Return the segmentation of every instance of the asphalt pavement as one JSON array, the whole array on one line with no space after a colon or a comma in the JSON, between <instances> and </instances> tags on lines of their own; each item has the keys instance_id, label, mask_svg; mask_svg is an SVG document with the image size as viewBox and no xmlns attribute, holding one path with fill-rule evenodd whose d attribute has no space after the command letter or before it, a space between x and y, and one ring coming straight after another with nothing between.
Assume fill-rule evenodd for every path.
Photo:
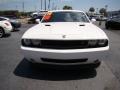
<instances>
[{"instance_id":1,"label":"asphalt pavement","mask_svg":"<svg viewBox=\"0 0 120 90\"><path fill-rule=\"evenodd\" d=\"M26 24L22 25L22 26L19 31L12 32L11 36L7 36L3 38L0 38L0 90L119 90L120 88L120 30L106 30L104 27L104 23L102 23L102 26L100 26L106 33L108 36L110 40L110 47L109 56L105 58L100 67L95 70L70 70L66 71L60 70L42 69L38 67L31 67L29 62L24 59L24 57L21 52L20 48L20 44L21 38L24 32L29 28L33 26L31 23L30 25ZM98 25L98 21L94 24Z\"/></svg>"}]
</instances>

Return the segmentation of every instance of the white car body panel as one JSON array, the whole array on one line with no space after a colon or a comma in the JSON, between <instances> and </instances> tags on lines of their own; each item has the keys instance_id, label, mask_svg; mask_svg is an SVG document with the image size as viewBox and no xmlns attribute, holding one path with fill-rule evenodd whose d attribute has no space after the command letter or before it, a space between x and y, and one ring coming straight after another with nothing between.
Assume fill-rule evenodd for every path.
<instances>
[{"instance_id":1,"label":"white car body panel","mask_svg":"<svg viewBox=\"0 0 120 90\"><path fill-rule=\"evenodd\" d=\"M4 30L5 34L9 34L12 30L12 26L9 21L5 20L4 21L0 21L0 28L1 26ZM9 25L8 27L5 23L9 24Z\"/></svg>"}]
</instances>

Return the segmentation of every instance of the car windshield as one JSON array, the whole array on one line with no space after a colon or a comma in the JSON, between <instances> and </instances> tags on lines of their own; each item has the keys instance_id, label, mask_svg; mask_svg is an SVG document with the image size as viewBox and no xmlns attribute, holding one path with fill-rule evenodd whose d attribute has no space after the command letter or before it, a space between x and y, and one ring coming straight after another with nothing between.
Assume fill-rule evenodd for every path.
<instances>
[{"instance_id":1,"label":"car windshield","mask_svg":"<svg viewBox=\"0 0 120 90\"><path fill-rule=\"evenodd\" d=\"M47 20L45 20L45 18L46 14L44 17L42 21L43 22L89 22L89 21L84 13L80 12L52 12L51 17Z\"/></svg>"}]
</instances>

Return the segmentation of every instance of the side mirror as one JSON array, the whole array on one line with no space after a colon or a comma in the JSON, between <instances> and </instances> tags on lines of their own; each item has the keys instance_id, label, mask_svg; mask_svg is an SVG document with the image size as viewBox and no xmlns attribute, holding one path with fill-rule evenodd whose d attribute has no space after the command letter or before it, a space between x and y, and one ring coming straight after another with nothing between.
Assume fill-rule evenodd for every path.
<instances>
[{"instance_id":1,"label":"side mirror","mask_svg":"<svg viewBox=\"0 0 120 90\"><path fill-rule=\"evenodd\" d=\"M91 19L91 21L92 23L96 21L96 19Z\"/></svg>"},{"instance_id":2,"label":"side mirror","mask_svg":"<svg viewBox=\"0 0 120 90\"><path fill-rule=\"evenodd\" d=\"M35 20L37 24L41 23L40 20L41 19L37 19Z\"/></svg>"}]
</instances>

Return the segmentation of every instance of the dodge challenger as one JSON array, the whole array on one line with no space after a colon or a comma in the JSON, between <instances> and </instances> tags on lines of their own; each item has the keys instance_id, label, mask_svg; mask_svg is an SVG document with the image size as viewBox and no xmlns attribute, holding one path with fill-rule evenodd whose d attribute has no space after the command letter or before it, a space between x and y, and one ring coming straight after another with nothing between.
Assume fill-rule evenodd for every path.
<instances>
[{"instance_id":1,"label":"dodge challenger","mask_svg":"<svg viewBox=\"0 0 120 90\"><path fill-rule=\"evenodd\" d=\"M24 55L25 59L33 63L40 63L44 65L49 65L67 67L77 67L75 66L82 68L82 67L97 68L99 65L100 67L101 60L106 60L103 58L105 58L109 49L109 42L108 38L104 32L104 31L99 28L93 24L92 25L92 21L90 21L85 13L81 11L77 10L53 10L55 11L50 11L45 14L41 21L39 21L39 24L34 26L25 32L21 40L21 46L22 52Z\"/></svg>"}]
</instances>

